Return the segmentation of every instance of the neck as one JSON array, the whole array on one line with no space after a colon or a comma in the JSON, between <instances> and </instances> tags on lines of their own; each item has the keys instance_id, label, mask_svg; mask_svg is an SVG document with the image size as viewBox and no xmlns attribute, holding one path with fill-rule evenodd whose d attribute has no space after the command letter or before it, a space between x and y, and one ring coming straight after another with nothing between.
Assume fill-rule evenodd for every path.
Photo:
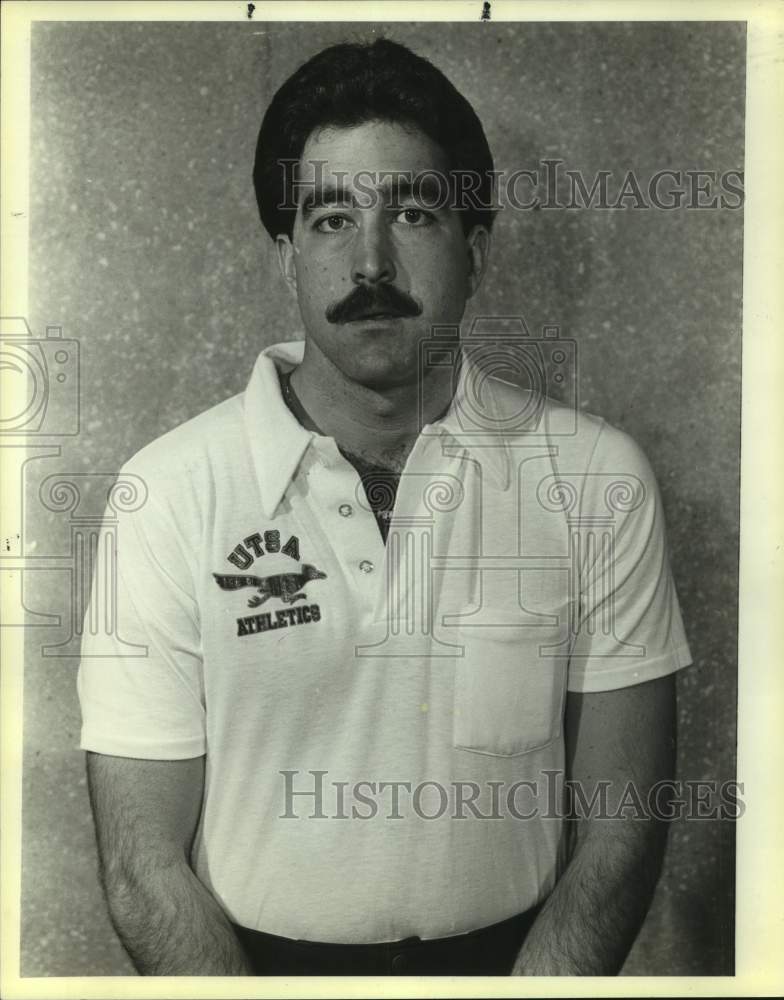
<instances>
[{"instance_id":1,"label":"neck","mask_svg":"<svg viewBox=\"0 0 784 1000\"><path fill-rule=\"evenodd\" d=\"M351 380L308 341L302 362L291 375L292 385L306 411L323 433L333 437L339 446L370 461L401 469L422 427L440 416L450 404L453 391L452 373L450 369L436 368L427 373L421 391L419 381L402 385L380 388L372 388Z\"/></svg>"}]
</instances>

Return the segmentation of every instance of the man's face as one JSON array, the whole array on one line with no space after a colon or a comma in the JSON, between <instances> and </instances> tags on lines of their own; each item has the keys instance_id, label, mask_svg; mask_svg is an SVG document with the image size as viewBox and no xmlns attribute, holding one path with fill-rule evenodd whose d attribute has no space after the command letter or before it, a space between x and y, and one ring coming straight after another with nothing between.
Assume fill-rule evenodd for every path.
<instances>
[{"instance_id":1,"label":"man's face","mask_svg":"<svg viewBox=\"0 0 784 1000\"><path fill-rule=\"evenodd\" d=\"M423 192L417 197L406 182L434 170L445 178L447 165L442 150L420 131L399 124L373 121L351 128L327 128L315 131L306 142L299 168L298 206L292 240L280 235L277 242L282 271L297 296L310 350L317 350L350 379L377 390L412 383L418 376L418 345L435 324L459 324L467 301L479 286L490 238L481 226L465 236L458 211L450 207L443 182L441 197Z\"/></svg>"}]
</instances>

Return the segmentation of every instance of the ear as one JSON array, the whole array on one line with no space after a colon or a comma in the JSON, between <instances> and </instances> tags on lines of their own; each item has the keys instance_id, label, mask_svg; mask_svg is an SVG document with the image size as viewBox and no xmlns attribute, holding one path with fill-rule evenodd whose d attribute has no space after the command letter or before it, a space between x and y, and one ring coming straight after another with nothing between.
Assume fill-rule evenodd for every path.
<instances>
[{"instance_id":1,"label":"ear","mask_svg":"<svg viewBox=\"0 0 784 1000\"><path fill-rule=\"evenodd\" d=\"M467 277L467 298L472 298L479 288L485 273L489 257L491 239L490 234L486 227L476 224L466 237L469 263L469 271Z\"/></svg>"},{"instance_id":2,"label":"ear","mask_svg":"<svg viewBox=\"0 0 784 1000\"><path fill-rule=\"evenodd\" d=\"M279 267L284 280L294 294L296 294L297 288L297 283L295 263L295 250L291 240L286 234L279 234L275 241Z\"/></svg>"}]
</instances>

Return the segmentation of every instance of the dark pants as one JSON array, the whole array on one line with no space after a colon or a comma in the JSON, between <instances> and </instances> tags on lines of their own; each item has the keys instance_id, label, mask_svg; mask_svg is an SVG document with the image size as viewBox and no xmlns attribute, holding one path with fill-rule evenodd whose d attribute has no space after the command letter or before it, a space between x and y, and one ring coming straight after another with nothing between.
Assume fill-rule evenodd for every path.
<instances>
[{"instance_id":1,"label":"dark pants","mask_svg":"<svg viewBox=\"0 0 784 1000\"><path fill-rule=\"evenodd\" d=\"M539 906L519 915L477 931L450 937L423 941L417 937L382 944L337 944L295 940L233 925L253 967L254 974L267 976L292 975L308 976L385 975L461 975L466 976L509 975L520 947L538 912Z\"/></svg>"}]
</instances>

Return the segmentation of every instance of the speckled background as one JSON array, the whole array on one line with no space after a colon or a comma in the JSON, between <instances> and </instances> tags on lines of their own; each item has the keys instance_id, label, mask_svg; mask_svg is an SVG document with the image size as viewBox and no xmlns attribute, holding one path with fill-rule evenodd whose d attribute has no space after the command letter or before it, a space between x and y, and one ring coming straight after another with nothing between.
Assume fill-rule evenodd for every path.
<instances>
[{"instance_id":1,"label":"speckled background","mask_svg":"<svg viewBox=\"0 0 784 1000\"><path fill-rule=\"evenodd\" d=\"M111 472L147 441L243 387L258 350L298 329L298 315L273 265L271 245L258 224L250 177L257 129L267 100L297 64L329 42L378 32L372 25L37 23L33 33L30 319L36 334L52 323L81 342L82 434L63 445L61 458L29 463L27 531L39 554L68 552L68 516L45 511L35 500L40 480L53 472ZM554 322L579 343L582 405L628 430L642 444L657 471L666 508L673 565L695 664L679 676L679 775L716 781L734 777L742 216L737 210L505 212L497 223L494 262L473 310L478 314L523 313L532 329ZM529 166L547 155L591 176L602 169L648 177L659 169L742 170L745 32L743 24L493 24L389 25L383 32L433 59L463 90L483 120L499 169ZM68 636L67 574L27 574L26 606L64 616L61 628L29 628L25 699L22 973L27 976L128 974L133 971L110 927L98 886L95 848L78 739L75 659L43 659L39 646ZM664 873L649 917L625 968L628 974L727 974L733 969L733 828L728 822L673 823Z\"/></svg>"}]
</instances>

